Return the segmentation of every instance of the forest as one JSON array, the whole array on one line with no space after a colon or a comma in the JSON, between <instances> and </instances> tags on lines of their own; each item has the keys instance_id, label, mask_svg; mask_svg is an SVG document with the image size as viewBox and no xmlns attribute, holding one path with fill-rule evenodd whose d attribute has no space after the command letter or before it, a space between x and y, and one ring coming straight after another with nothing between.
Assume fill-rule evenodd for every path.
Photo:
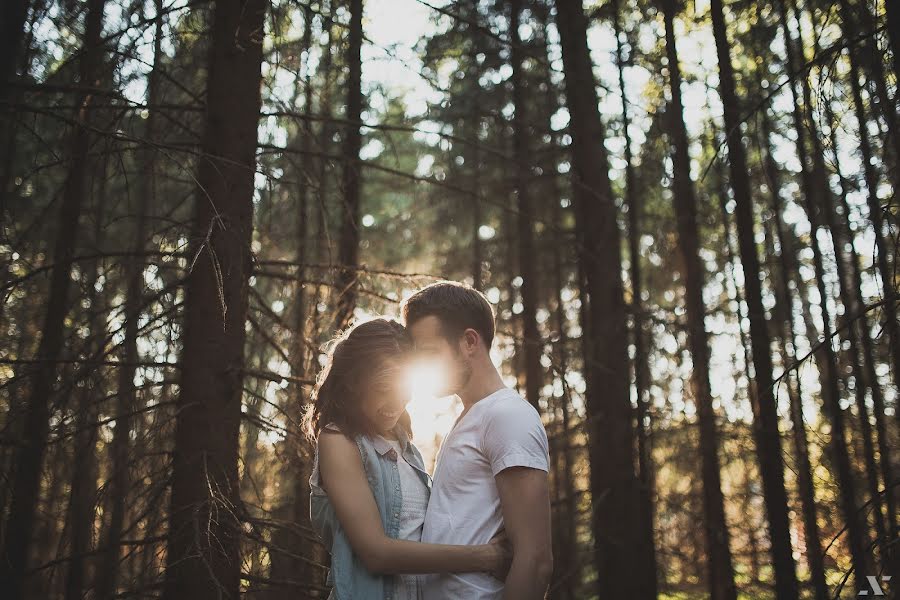
<instances>
[{"instance_id":1,"label":"forest","mask_svg":"<svg viewBox=\"0 0 900 600\"><path fill-rule=\"evenodd\" d=\"M549 437L554 569L549 599L816 599L900 596L900 486L898 261L900 158L900 1L882 0L3 0L0 13L0 594L8 600L161 598L165 600L326 598L329 556L309 526L312 446L298 426L330 338L353 321L398 313L398 302L422 285L447 278L484 291L499 317L492 355L506 382L538 409ZM461 409L457 398L430 398L413 383L409 408L416 440L430 469L442 438Z\"/></svg>"}]
</instances>

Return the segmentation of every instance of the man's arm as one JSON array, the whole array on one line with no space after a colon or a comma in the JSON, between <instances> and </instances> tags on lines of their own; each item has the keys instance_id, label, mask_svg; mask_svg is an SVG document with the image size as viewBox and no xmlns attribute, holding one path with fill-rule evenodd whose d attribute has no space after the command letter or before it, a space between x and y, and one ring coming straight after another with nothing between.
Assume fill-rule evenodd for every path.
<instances>
[{"instance_id":1,"label":"man's arm","mask_svg":"<svg viewBox=\"0 0 900 600\"><path fill-rule=\"evenodd\" d=\"M543 599L550 582L553 566L551 544L551 516L548 477L547 471L526 467L508 467L495 476L506 531L513 550L513 560L506 580L504 600L536 600Z\"/></svg>"}]
</instances>

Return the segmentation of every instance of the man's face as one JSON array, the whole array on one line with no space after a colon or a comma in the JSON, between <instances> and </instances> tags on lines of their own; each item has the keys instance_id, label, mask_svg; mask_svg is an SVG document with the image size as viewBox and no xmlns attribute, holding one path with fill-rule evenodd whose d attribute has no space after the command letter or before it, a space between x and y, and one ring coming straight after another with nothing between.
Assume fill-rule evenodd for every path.
<instances>
[{"instance_id":1,"label":"man's face","mask_svg":"<svg viewBox=\"0 0 900 600\"><path fill-rule=\"evenodd\" d=\"M455 341L448 340L444 333L441 322L437 316L429 315L415 322L409 329L414 342L418 359L425 363L436 366L443 375L441 388L436 391L437 396L446 396L458 393L468 382L472 373L471 361L468 355L464 350L463 337Z\"/></svg>"}]
</instances>

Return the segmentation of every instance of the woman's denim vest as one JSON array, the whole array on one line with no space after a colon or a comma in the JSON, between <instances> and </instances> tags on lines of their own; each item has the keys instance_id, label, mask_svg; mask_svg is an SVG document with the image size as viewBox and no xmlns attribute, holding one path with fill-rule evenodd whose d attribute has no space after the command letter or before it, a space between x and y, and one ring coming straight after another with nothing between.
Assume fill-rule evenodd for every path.
<instances>
[{"instance_id":1,"label":"woman's denim vest","mask_svg":"<svg viewBox=\"0 0 900 600\"><path fill-rule=\"evenodd\" d=\"M392 600L396 576L374 574L369 572L359 557L354 553L327 495L317 480L319 458L317 449L314 461L313 474L310 478L310 515L312 526L331 555L331 566L326 583L333 587L329 598L336 600ZM355 441L359 450L366 475L378 508L386 535L393 538L399 537L399 532L402 498L396 450L381 436L356 436ZM398 431L404 458L414 467L430 491L432 481L424 466L424 462L418 449L410 442L406 441L406 434ZM338 430L335 426L329 424L328 428Z\"/></svg>"}]
</instances>

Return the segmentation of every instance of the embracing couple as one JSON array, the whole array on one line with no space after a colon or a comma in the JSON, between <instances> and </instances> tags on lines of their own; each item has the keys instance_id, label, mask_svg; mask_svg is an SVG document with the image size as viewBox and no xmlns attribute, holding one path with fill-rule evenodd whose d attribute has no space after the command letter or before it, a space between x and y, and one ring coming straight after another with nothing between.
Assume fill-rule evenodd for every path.
<instances>
[{"instance_id":1,"label":"embracing couple","mask_svg":"<svg viewBox=\"0 0 900 600\"><path fill-rule=\"evenodd\" d=\"M489 355L496 328L493 308L480 292L464 284L445 281L426 286L401 304L402 323L381 317L354 325L334 340L316 385L303 425L317 446L311 481L310 516L314 528L331 554L330 598L341 600L424 600L543 599L552 572L548 440L538 412L515 391L505 386ZM436 363L449 375L444 395L457 394L465 407L440 447L433 478L426 472L421 454L411 441L410 417L404 408L410 397L403 373L415 359Z\"/></svg>"}]
</instances>

